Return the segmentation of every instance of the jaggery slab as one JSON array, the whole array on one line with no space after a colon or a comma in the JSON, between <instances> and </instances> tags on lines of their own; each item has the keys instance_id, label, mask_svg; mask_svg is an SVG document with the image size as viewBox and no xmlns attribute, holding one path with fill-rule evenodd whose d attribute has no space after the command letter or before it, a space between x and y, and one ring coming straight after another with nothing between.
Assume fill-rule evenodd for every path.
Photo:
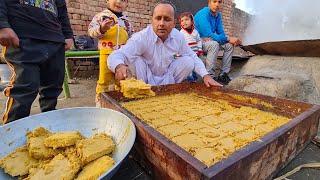
<instances>
[{"instance_id":1,"label":"jaggery slab","mask_svg":"<svg viewBox=\"0 0 320 180\"><path fill-rule=\"evenodd\" d=\"M33 158L29 156L29 154L28 150L26 146L18 148L17 149L2 159L0 161L0 167L4 169L5 172L12 176L23 176L28 174L30 168L37 165L38 161L39 160L33 159Z\"/></svg>"},{"instance_id":2,"label":"jaggery slab","mask_svg":"<svg viewBox=\"0 0 320 180\"><path fill-rule=\"evenodd\" d=\"M78 162L68 158L61 154L59 154L53 158L49 163L45 163L41 164L38 168L34 168L30 170L30 174L27 178L27 180L70 180L74 179L76 175L80 169L80 165Z\"/></svg>"},{"instance_id":3,"label":"jaggery slab","mask_svg":"<svg viewBox=\"0 0 320 180\"><path fill-rule=\"evenodd\" d=\"M48 159L52 158L59 153L59 151L51 148L46 147L44 144L45 139L51 135L52 133L46 129L42 127L39 127L30 132L27 133L27 145L29 152L30 156L36 159Z\"/></svg>"},{"instance_id":4,"label":"jaggery slab","mask_svg":"<svg viewBox=\"0 0 320 180\"><path fill-rule=\"evenodd\" d=\"M111 154L114 150L115 148L115 144L110 136L109 136L104 133L100 133L102 134L97 134L90 138L81 140L76 143L77 153L81 160L83 165L85 165L94 160L105 155Z\"/></svg>"},{"instance_id":5,"label":"jaggery slab","mask_svg":"<svg viewBox=\"0 0 320 180\"><path fill-rule=\"evenodd\" d=\"M112 168L115 163L113 159L111 157L107 156L103 156L98 159L91 162L83 168L76 179L77 180L95 180L99 178L102 174L106 172L111 168Z\"/></svg>"},{"instance_id":6,"label":"jaggery slab","mask_svg":"<svg viewBox=\"0 0 320 180\"><path fill-rule=\"evenodd\" d=\"M155 94L151 89L151 85L147 84L141 80L137 80L132 78L133 79L129 79L120 81L120 91L123 93L124 97L131 98L139 98L151 96L155 96Z\"/></svg>"},{"instance_id":7,"label":"jaggery slab","mask_svg":"<svg viewBox=\"0 0 320 180\"><path fill-rule=\"evenodd\" d=\"M48 137L44 140L44 143L46 147L50 147L54 149L67 147L70 146L75 145L77 141L82 139L83 138L81 134L77 131L70 131L68 132L61 132L53 134Z\"/></svg>"}]
</instances>

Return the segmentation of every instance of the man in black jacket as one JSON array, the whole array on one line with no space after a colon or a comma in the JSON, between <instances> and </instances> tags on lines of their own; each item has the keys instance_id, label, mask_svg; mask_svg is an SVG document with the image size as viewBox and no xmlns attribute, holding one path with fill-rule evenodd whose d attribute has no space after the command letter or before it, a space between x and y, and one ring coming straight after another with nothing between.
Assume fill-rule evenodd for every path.
<instances>
[{"instance_id":1,"label":"man in black jacket","mask_svg":"<svg viewBox=\"0 0 320 180\"><path fill-rule=\"evenodd\" d=\"M3 93L8 97L5 111L2 120L4 124L24 117L29 116L32 103L38 94L40 95L39 101L41 110L43 112L54 110L56 106L58 97L62 90L62 86L64 78L64 60L65 50L70 49L73 44L73 33L69 21L65 0L0 0L0 44L6 48L5 58L9 66L14 72L10 83Z\"/></svg>"}]
</instances>

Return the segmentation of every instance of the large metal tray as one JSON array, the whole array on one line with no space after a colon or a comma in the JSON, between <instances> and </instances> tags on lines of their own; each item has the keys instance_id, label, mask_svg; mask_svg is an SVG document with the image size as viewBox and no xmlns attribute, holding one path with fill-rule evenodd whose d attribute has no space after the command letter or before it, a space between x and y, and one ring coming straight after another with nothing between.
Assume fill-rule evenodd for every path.
<instances>
[{"instance_id":1,"label":"large metal tray","mask_svg":"<svg viewBox=\"0 0 320 180\"><path fill-rule=\"evenodd\" d=\"M131 120L121 113L109 109L95 108L73 108L69 109L64 109L40 114L28 117L8 124L4 126L0 126L0 158L8 154L26 143L26 138L25 134L29 131L41 126L46 128L53 132L66 131L70 131L75 130L81 132L84 136L88 137L94 134L104 132L112 136L116 144L116 149L113 155L113 157L116 163L111 169L100 177L101 178L110 179L120 166L121 163L133 146L135 141L136 133L135 127ZM0 168L0 180L6 180L15 179L8 175Z\"/></svg>"},{"instance_id":2,"label":"large metal tray","mask_svg":"<svg viewBox=\"0 0 320 180\"><path fill-rule=\"evenodd\" d=\"M263 43L244 46L240 47L243 49L247 51L249 51L257 55L271 55L286 56L307 57L320 57L320 42L319 38L314 40L301 40L287 41L269 42Z\"/></svg>"},{"instance_id":3,"label":"large metal tray","mask_svg":"<svg viewBox=\"0 0 320 180\"><path fill-rule=\"evenodd\" d=\"M103 107L113 108L124 113L135 123L137 130L137 140L135 146L137 152L135 156L148 171L152 173L152 177L158 179L221 179L225 180L246 179L270 179L283 167L299 153L311 140L316 135L319 122L320 112L320 106L296 102L289 100L275 98L249 93L231 90L223 88L207 88L202 84L193 84L186 83L181 84L153 87L157 95L164 95L185 92L195 92L202 95L217 99L223 99L236 106L248 106L255 107L262 110L269 111L292 118L290 122L261 138L261 141L253 142L230 156L226 159L210 167L208 167L162 135L157 131L145 123L121 106L119 102L130 101L117 92L110 92L102 94ZM261 102L272 104L272 108L262 105L262 103L256 103L257 98ZM233 95L239 95L244 98L237 98ZM212 92L220 92L215 94Z\"/></svg>"}]
</instances>

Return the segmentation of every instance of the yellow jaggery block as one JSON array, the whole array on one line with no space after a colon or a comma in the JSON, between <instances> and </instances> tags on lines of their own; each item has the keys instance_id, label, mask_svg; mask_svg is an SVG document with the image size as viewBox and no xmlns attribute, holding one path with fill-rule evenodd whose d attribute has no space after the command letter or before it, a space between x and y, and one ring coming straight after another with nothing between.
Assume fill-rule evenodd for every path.
<instances>
[{"instance_id":1,"label":"yellow jaggery block","mask_svg":"<svg viewBox=\"0 0 320 180\"><path fill-rule=\"evenodd\" d=\"M211 166L252 142L258 140L268 133L288 122L289 118L281 116L254 108L245 106L237 107L232 106L226 101L213 99L199 95L195 93L181 93L179 94L152 97L128 102L121 103L123 106L148 124L156 129L165 136L187 151L208 166ZM255 103L261 103L253 99L243 99Z\"/></svg>"},{"instance_id":2,"label":"yellow jaggery block","mask_svg":"<svg viewBox=\"0 0 320 180\"><path fill-rule=\"evenodd\" d=\"M44 140L44 144L46 147L50 147L55 149L60 148L71 146L76 144L77 141L82 139L83 138L81 134L77 131L72 131L68 132L59 132L51 135Z\"/></svg>"},{"instance_id":3,"label":"yellow jaggery block","mask_svg":"<svg viewBox=\"0 0 320 180\"><path fill-rule=\"evenodd\" d=\"M111 169L115 163L113 159L111 157L107 156L103 156L98 159L92 162L91 162L82 169L84 170L81 171L76 179L77 180L94 180L98 179L101 175Z\"/></svg>"},{"instance_id":4,"label":"yellow jaggery block","mask_svg":"<svg viewBox=\"0 0 320 180\"><path fill-rule=\"evenodd\" d=\"M131 78L133 79L129 79L120 81L120 92L122 92L124 97L131 98L141 98L151 96L155 96L155 94L151 89L151 85L147 84L143 81L142 80L138 80Z\"/></svg>"},{"instance_id":5,"label":"yellow jaggery block","mask_svg":"<svg viewBox=\"0 0 320 180\"><path fill-rule=\"evenodd\" d=\"M24 147L17 148L16 150L0 160L0 167L4 169L4 173L5 172L12 176L23 176L28 174L29 173L29 169L38 164L38 160L34 159L31 156L30 158L28 150L25 145Z\"/></svg>"},{"instance_id":6,"label":"yellow jaggery block","mask_svg":"<svg viewBox=\"0 0 320 180\"><path fill-rule=\"evenodd\" d=\"M96 179L114 165L114 160L109 157L105 157L101 158L102 156L109 155L114 151L115 145L111 137L105 134L106 133L97 134L85 140L80 133L75 131L67 132L58 132L54 134L41 126L26 134L27 138L27 144L24 146L19 148L0 160L0 166L5 172L14 177L19 176L19 179L34 180L40 180L44 179L53 180L68 180L74 179L82 168L86 169L84 179L85 177ZM44 145L44 141L48 139L49 144L53 147L58 147L58 149L48 148ZM32 158L31 155L38 157L39 159ZM94 165L83 166L94 163Z\"/></svg>"},{"instance_id":7,"label":"yellow jaggery block","mask_svg":"<svg viewBox=\"0 0 320 180\"><path fill-rule=\"evenodd\" d=\"M196 149L194 153L194 157L195 157L201 161L205 164L209 164L215 161L216 155L214 153L213 149L209 148L199 148L201 149Z\"/></svg>"},{"instance_id":8,"label":"yellow jaggery block","mask_svg":"<svg viewBox=\"0 0 320 180\"><path fill-rule=\"evenodd\" d=\"M97 134L90 138L86 139L80 140L76 143L77 153L81 160L83 166L84 165L85 165L92 161L105 155L111 154L114 150L115 148L115 144L110 136L107 135L103 133L99 134Z\"/></svg>"},{"instance_id":9,"label":"yellow jaggery block","mask_svg":"<svg viewBox=\"0 0 320 180\"><path fill-rule=\"evenodd\" d=\"M66 157L61 154L59 154L53 158L49 163L45 162L37 167L30 170L30 174L27 179L28 180L45 180L43 179L50 180L70 180L74 179L77 173L80 169L80 165L77 161L73 161L73 160Z\"/></svg>"},{"instance_id":10,"label":"yellow jaggery block","mask_svg":"<svg viewBox=\"0 0 320 180\"><path fill-rule=\"evenodd\" d=\"M30 156L36 159L48 159L53 157L59 153L59 150L55 150L51 148L46 147L44 144L45 139L51 135L52 135L52 133L46 129L42 127L39 127L30 132L27 133L27 145Z\"/></svg>"},{"instance_id":11,"label":"yellow jaggery block","mask_svg":"<svg viewBox=\"0 0 320 180\"><path fill-rule=\"evenodd\" d=\"M189 133L191 134L186 134L172 138L172 141L176 143L183 148L188 151L191 151L197 148L198 147L204 147L205 145L205 144L201 138L202 137L198 136L195 134Z\"/></svg>"},{"instance_id":12,"label":"yellow jaggery block","mask_svg":"<svg viewBox=\"0 0 320 180\"><path fill-rule=\"evenodd\" d=\"M164 126L158 129L162 134L166 134L167 137L172 138L188 133L188 129L182 128L181 129L181 124L173 124L165 126Z\"/></svg>"}]
</instances>

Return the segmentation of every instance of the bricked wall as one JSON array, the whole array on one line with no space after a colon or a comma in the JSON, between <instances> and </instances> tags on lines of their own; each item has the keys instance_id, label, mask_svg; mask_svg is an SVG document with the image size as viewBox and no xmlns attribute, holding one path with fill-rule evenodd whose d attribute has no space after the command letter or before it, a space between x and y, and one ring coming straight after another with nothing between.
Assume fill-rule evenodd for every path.
<instances>
[{"instance_id":1,"label":"bricked wall","mask_svg":"<svg viewBox=\"0 0 320 180\"><path fill-rule=\"evenodd\" d=\"M76 35L83 35L87 33L87 27L94 15L106 8L106 0L93 0L89 1L81 0L67 0L70 21L73 29ZM151 18L151 12L156 0L129 0L129 4L128 6L126 15L131 19L136 31L138 31L150 24ZM223 12L224 24L227 34L232 35L232 19L233 15L234 5L232 0L224 0L223 8ZM207 0L199 0L202 4L206 4Z\"/></svg>"},{"instance_id":2,"label":"bricked wall","mask_svg":"<svg viewBox=\"0 0 320 180\"><path fill-rule=\"evenodd\" d=\"M235 6L233 2L233 0L224 0L223 3L223 7L222 11L224 27L226 32L229 36L233 35L232 32L232 23L233 13Z\"/></svg>"},{"instance_id":3,"label":"bricked wall","mask_svg":"<svg viewBox=\"0 0 320 180\"><path fill-rule=\"evenodd\" d=\"M106 0L93 0L89 1L81 0L68 0L67 3L70 21L75 34L78 35L82 35L87 34L88 25L92 19L94 15L106 8ZM134 26L136 31L140 30L150 23L151 11L155 3L155 0L129 0L129 4L128 6L126 15L128 15L132 21L133 26Z\"/></svg>"},{"instance_id":4,"label":"bricked wall","mask_svg":"<svg viewBox=\"0 0 320 180\"><path fill-rule=\"evenodd\" d=\"M74 31L76 35L82 35L87 34L87 29L88 25L95 14L101 11L106 8L106 0L93 0L89 1L81 0L67 0L69 15L71 24ZM247 14L240 10L235 9L235 5L232 0L224 0L223 4L222 15L223 13L224 26L227 34L229 35L241 37L242 34L246 27L248 20ZM129 3L126 14L129 16L136 31L138 31L146 27L151 21L151 12L156 0L129 0ZM70 68L73 76L79 77L83 77L98 76L98 63L97 59L77 60L69 60ZM172 1L176 3L178 12L186 11L190 11L194 13L201 8L207 4L207 0L198 0L197 3L198 6L195 5L190 8L179 6L181 5L188 6L193 4L195 2L192 0L183 0L186 2L181 2L181 0Z\"/></svg>"},{"instance_id":5,"label":"bricked wall","mask_svg":"<svg viewBox=\"0 0 320 180\"><path fill-rule=\"evenodd\" d=\"M72 78L76 77L80 78L83 78L98 77L99 71L99 59L97 58L91 58L83 59L72 58L68 59L68 61L69 69L71 77Z\"/></svg>"},{"instance_id":6,"label":"bricked wall","mask_svg":"<svg viewBox=\"0 0 320 180\"><path fill-rule=\"evenodd\" d=\"M237 37L243 38L243 36L247 27L248 27L250 21L251 15L239 9L235 8L233 12L232 25L232 34Z\"/></svg>"}]
</instances>

